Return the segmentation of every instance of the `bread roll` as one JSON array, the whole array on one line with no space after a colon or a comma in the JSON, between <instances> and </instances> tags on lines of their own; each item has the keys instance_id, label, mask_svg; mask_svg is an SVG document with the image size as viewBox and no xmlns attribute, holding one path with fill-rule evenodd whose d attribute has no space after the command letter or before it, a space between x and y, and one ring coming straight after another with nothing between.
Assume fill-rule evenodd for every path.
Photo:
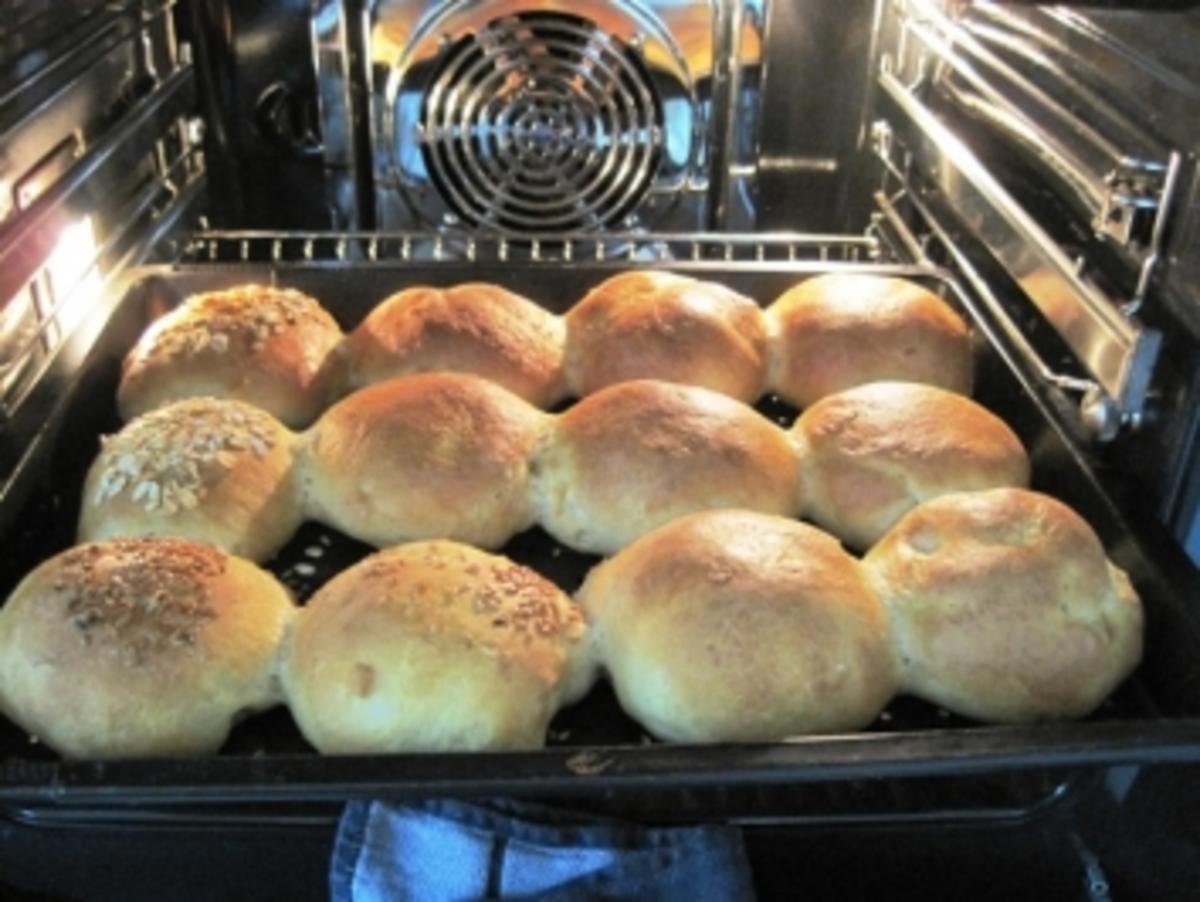
<instances>
[{"instance_id":1,"label":"bread roll","mask_svg":"<svg viewBox=\"0 0 1200 902\"><path fill-rule=\"evenodd\" d=\"M896 691L884 610L865 582L857 564L833 538L806 524L746 511L716 511L683 517L645 536L592 571L578 594L595 632L597 648L625 710L659 738L684 742L771 741L798 734L858 729L873 721Z\"/></svg>"},{"instance_id":2,"label":"bread roll","mask_svg":"<svg viewBox=\"0 0 1200 902\"><path fill-rule=\"evenodd\" d=\"M658 379L705 387L749 403L763 394L766 371L767 342L763 314L753 301L720 284L657 271L637 271L614 275L590 291L566 316L566 373L570 391L580 398L615 383L638 379Z\"/></svg>"},{"instance_id":3,"label":"bread roll","mask_svg":"<svg viewBox=\"0 0 1200 902\"><path fill-rule=\"evenodd\" d=\"M356 388L415 373L440 371L469 373L488 378L538 407L551 407L564 397L562 365L564 330L562 320L523 297L488 283L471 283L444 289L423 286L406 289L386 299L347 337L346 352L350 387Z\"/></svg>"},{"instance_id":4,"label":"bread roll","mask_svg":"<svg viewBox=\"0 0 1200 902\"><path fill-rule=\"evenodd\" d=\"M294 611L289 595L274 578L250 563L203 544L173 539L122 539L76 546L43 563L20 583L0 612L0 705L9 718L59 752L70 757L120 758L211 754L220 749L237 717L281 701L275 668L277 647Z\"/></svg>"},{"instance_id":5,"label":"bread roll","mask_svg":"<svg viewBox=\"0 0 1200 902\"><path fill-rule=\"evenodd\" d=\"M500 387L476 376L443 373L414 375L362 389L334 405L304 437L300 455L308 513L354 537L380 547L417 539L448 538L483 547L498 547L533 522L528 493L529 459L549 417Z\"/></svg>"},{"instance_id":6,"label":"bread roll","mask_svg":"<svg viewBox=\"0 0 1200 902\"><path fill-rule=\"evenodd\" d=\"M911 512L866 556L864 565L888 606L905 689L963 715L987 721L1018 722L1083 716L1095 708L1137 666L1142 650L1143 616L1140 603L1125 574L1107 561L1102 545L1087 523L1067 506L1045 495L1017 489L1000 489L950 495L924 503Z\"/></svg>"},{"instance_id":7,"label":"bread roll","mask_svg":"<svg viewBox=\"0 0 1200 902\"><path fill-rule=\"evenodd\" d=\"M805 411L792 428L801 452L801 513L856 548L865 549L878 540L905 513L919 502L950 492L1028 486L1030 464L1021 442L1003 421L968 398L930 386L915 383L875 382L827 396Z\"/></svg>"},{"instance_id":8,"label":"bread roll","mask_svg":"<svg viewBox=\"0 0 1200 902\"><path fill-rule=\"evenodd\" d=\"M293 715L310 742L323 753L351 754L536 748L542 746L549 720L560 704L580 697L591 683L593 667L584 639L585 625L579 606L535 573L506 559L451 542L433 540L381 551L340 574L315 594L300 614L284 656L284 685Z\"/></svg>"},{"instance_id":9,"label":"bread roll","mask_svg":"<svg viewBox=\"0 0 1200 902\"><path fill-rule=\"evenodd\" d=\"M341 340L341 331L331 316L313 299L294 290L258 285L247 285L225 290L194 295L152 324L126 358L117 397L121 415L126 420L175 400L205 396L231 398L256 404L293 428L309 425L328 404L337 388L334 350Z\"/></svg>"},{"instance_id":10,"label":"bread roll","mask_svg":"<svg viewBox=\"0 0 1200 902\"><path fill-rule=\"evenodd\" d=\"M784 293L766 312L771 338L770 388L797 407L807 407L826 395L869 382L888 380L926 383L969 395L972 382L972 355L967 325L945 302L919 285L904 279L868 275L828 274L807 279Z\"/></svg>"},{"instance_id":11,"label":"bread roll","mask_svg":"<svg viewBox=\"0 0 1200 902\"><path fill-rule=\"evenodd\" d=\"M293 455L295 436L268 414L248 404L232 400L196 399L181 401L136 418L115 435L102 439L102 450L90 468L85 484L78 532L80 542L124 536L172 535L208 542L228 552L254 560L265 560L286 543L302 522L299 493L295 477Z\"/></svg>"},{"instance_id":12,"label":"bread roll","mask_svg":"<svg viewBox=\"0 0 1200 902\"><path fill-rule=\"evenodd\" d=\"M795 454L784 432L749 407L710 390L648 379L616 384L585 399L560 415L553 434L535 460L534 495L538 519L544 528L563 543L584 552L613 553L637 537L678 516L701 510L733 506L790 516L796 512L798 475Z\"/></svg>"}]
</instances>

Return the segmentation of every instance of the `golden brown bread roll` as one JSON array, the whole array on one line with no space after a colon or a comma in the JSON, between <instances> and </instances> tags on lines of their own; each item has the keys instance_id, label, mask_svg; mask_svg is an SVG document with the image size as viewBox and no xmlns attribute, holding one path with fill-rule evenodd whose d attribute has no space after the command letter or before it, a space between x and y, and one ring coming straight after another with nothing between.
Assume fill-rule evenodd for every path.
<instances>
[{"instance_id":1,"label":"golden brown bread roll","mask_svg":"<svg viewBox=\"0 0 1200 902\"><path fill-rule=\"evenodd\" d=\"M709 388L748 403L756 400L763 392L766 373L767 341L763 313L751 300L722 285L659 271L637 271L615 275L594 288L566 314L566 376L571 393L583 397L614 383L638 379L658 379Z\"/></svg>"},{"instance_id":2,"label":"golden brown bread roll","mask_svg":"<svg viewBox=\"0 0 1200 902\"><path fill-rule=\"evenodd\" d=\"M114 758L199 755L218 751L236 718L281 701L275 666L278 646L294 611L289 595L275 579L252 564L201 543L172 539L121 539L77 546L43 563L20 583L0 612L0 704L7 716L65 756Z\"/></svg>"},{"instance_id":3,"label":"golden brown bread roll","mask_svg":"<svg viewBox=\"0 0 1200 902\"><path fill-rule=\"evenodd\" d=\"M967 325L945 302L919 285L904 279L870 275L828 274L807 279L784 293L766 312L771 339L769 387L796 406L807 407L826 395L869 382L888 380L926 383L969 395L972 382L972 355Z\"/></svg>"},{"instance_id":4,"label":"golden brown bread roll","mask_svg":"<svg viewBox=\"0 0 1200 902\"><path fill-rule=\"evenodd\" d=\"M985 492L949 495L922 504L903 518L865 558L864 566L888 606L904 688L960 714L986 721L1017 722L1082 716L1092 710L1137 666L1142 650L1143 616L1140 603L1125 574L1109 562L1095 533L1073 510L1049 496L1018 489L997 489Z\"/></svg>"},{"instance_id":5,"label":"golden brown bread roll","mask_svg":"<svg viewBox=\"0 0 1200 902\"><path fill-rule=\"evenodd\" d=\"M536 748L542 746L549 720L560 704L575 700L588 689L594 672L580 608L551 583L506 559L451 542L432 540L378 552L338 576L316 593L300 614L284 653L283 678L289 705L306 738L322 752L343 754Z\"/></svg>"},{"instance_id":6,"label":"golden brown bread roll","mask_svg":"<svg viewBox=\"0 0 1200 902\"><path fill-rule=\"evenodd\" d=\"M113 436L102 439L102 450L90 468L85 484L78 532L80 542L124 536L178 536L208 542L230 553L255 560L265 560L289 540L302 521L299 492L294 472L293 450L296 437L265 411L241 402L203 398L181 401L138 417Z\"/></svg>"},{"instance_id":7,"label":"golden brown bread roll","mask_svg":"<svg viewBox=\"0 0 1200 902\"><path fill-rule=\"evenodd\" d=\"M308 425L325 408L337 390L336 357L331 355L343 337L336 322L315 300L294 290L258 285L247 285L225 290L194 295L152 324L126 358L117 396L120 414L126 420L175 400L211 396L241 400L257 405L294 428Z\"/></svg>"},{"instance_id":8,"label":"golden brown bread roll","mask_svg":"<svg viewBox=\"0 0 1200 902\"><path fill-rule=\"evenodd\" d=\"M431 373L401 378L359 390L329 409L303 438L299 457L308 513L360 540L382 547L416 539L448 538L483 547L498 547L533 522L528 493L529 460L549 418L523 400L482 378L463 374Z\"/></svg>"},{"instance_id":9,"label":"golden brown bread roll","mask_svg":"<svg viewBox=\"0 0 1200 902\"><path fill-rule=\"evenodd\" d=\"M564 330L562 320L525 298L492 284L470 283L449 288L413 287L400 292L380 303L348 337L345 346L350 388L357 388L413 373L442 371L472 373L489 379L538 407L549 408L564 397L562 365Z\"/></svg>"},{"instance_id":10,"label":"golden brown bread roll","mask_svg":"<svg viewBox=\"0 0 1200 902\"><path fill-rule=\"evenodd\" d=\"M797 463L786 434L751 408L708 389L651 380L640 380L616 384L584 399L558 417L556 427L534 461L534 502L540 524L561 542L582 551L612 554L635 538L676 517L699 510L735 507L793 516L797 509Z\"/></svg>"},{"instance_id":11,"label":"golden brown bread roll","mask_svg":"<svg viewBox=\"0 0 1200 902\"><path fill-rule=\"evenodd\" d=\"M800 450L802 513L855 548L865 549L878 540L904 513L920 502L950 492L1028 486L1029 460L1019 439L1003 421L969 398L919 383L876 382L828 395L806 410L792 428Z\"/></svg>"},{"instance_id":12,"label":"golden brown bread roll","mask_svg":"<svg viewBox=\"0 0 1200 902\"><path fill-rule=\"evenodd\" d=\"M778 740L796 734L859 729L875 719L896 690L885 614L855 562L832 537L802 523L745 511L715 511L680 518L652 532L591 571L578 595L593 628L598 652L625 710L660 738L690 742Z\"/></svg>"}]
</instances>

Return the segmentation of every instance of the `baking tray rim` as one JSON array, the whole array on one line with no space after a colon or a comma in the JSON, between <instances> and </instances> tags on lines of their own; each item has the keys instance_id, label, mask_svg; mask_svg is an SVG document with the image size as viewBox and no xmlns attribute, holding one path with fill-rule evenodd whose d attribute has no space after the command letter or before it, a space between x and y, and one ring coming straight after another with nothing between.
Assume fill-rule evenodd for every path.
<instances>
[{"instance_id":1,"label":"baking tray rim","mask_svg":"<svg viewBox=\"0 0 1200 902\"><path fill-rule=\"evenodd\" d=\"M346 800L377 797L517 795L635 792L642 789L725 789L741 786L926 777L960 777L1003 771L1200 763L1200 717L1165 720L1058 723L1027 726L987 726L936 730L799 737L774 743L561 747L515 752L449 753L348 756L305 754L169 759L27 761L16 758L0 762L0 804L105 804Z\"/></svg>"}]
</instances>

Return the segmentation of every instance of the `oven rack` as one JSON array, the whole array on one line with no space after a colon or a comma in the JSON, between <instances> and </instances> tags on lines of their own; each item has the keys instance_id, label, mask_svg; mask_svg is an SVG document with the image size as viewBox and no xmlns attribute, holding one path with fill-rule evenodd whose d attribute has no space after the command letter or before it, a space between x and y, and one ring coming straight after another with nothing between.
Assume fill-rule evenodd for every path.
<instances>
[{"instance_id":1,"label":"oven rack","mask_svg":"<svg viewBox=\"0 0 1200 902\"><path fill-rule=\"evenodd\" d=\"M573 233L513 236L441 231L422 232L312 231L211 230L201 228L182 248L178 262L192 264L241 262L355 265L392 264L399 262L446 262L562 264L579 263L642 263L688 261L717 261L725 263L816 262L842 263L895 262L895 255L874 235L815 234L798 232L738 233L692 232L648 233Z\"/></svg>"}]
</instances>

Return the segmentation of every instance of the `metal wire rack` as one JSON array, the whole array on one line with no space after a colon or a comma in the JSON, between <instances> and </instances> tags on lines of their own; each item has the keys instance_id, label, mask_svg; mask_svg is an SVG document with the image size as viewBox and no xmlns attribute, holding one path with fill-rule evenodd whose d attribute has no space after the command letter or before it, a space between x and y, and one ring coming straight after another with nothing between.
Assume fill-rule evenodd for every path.
<instances>
[{"instance_id":1,"label":"metal wire rack","mask_svg":"<svg viewBox=\"0 0 1200 902\"><path fill-rule=\"evenodd\" d=\"M575 262L649 263L678 261L771 262L787 261L845 263L891 262L890 251L876 236L796 233L740 233L570 234L510 237L447 233L393 232L285 232L206 230L197 232L182 251L181 263L224 263L253 262L346 265L393 264L397 262L519 262L559 265Z\"/></svg>"}]
</instances>

